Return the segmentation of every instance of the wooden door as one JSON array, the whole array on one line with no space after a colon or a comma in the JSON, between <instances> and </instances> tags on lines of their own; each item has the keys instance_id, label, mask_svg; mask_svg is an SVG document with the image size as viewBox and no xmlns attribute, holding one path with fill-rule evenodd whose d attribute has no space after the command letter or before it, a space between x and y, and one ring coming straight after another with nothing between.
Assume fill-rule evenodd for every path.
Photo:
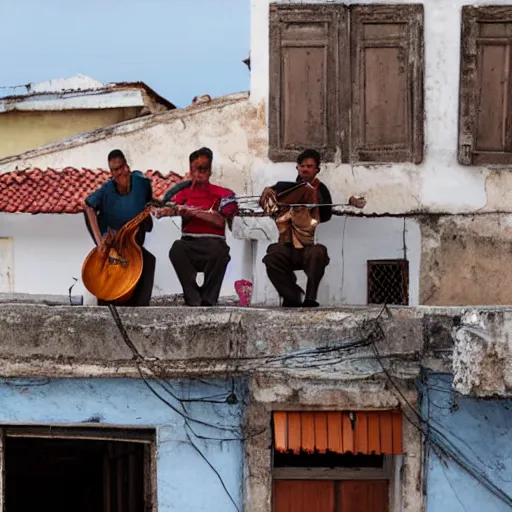
<instances>
[{"instance_id":1,"label":"wooden door","mask_svg":"<svg viewBox=\"0 0 512 512\"><path fill-rule=\"evenodd\" d=\"M338 489L339 505L340 503L339 512L389 512L389 482L386 480L376 480L374 481L368 480L355 481L346 481L340 482Z\"/></svg>"},{"instance_id":2,"label":"wooden door","mask_svg":"<svg viewBox=\"0 0 512 512\"><path fill-rule=\"evenodd\" d=\"M389 512L389 482L385 480L336 481L320 480L274 480L273 512Z\"/></svg>"}]
</instances>

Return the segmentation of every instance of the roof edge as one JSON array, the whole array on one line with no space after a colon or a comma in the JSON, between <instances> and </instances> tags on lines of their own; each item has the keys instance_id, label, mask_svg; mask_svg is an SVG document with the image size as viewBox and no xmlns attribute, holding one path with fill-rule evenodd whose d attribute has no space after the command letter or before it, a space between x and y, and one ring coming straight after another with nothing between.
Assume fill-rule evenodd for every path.
<instances>
[{"instance_id":1,"label":"roof edge","mask_svg":"<svg viewBox=\"0 0 512 512\"><path fill-rule=\"evenodd\" d=\"M136 132L153 125L179 118L192 116L216 108L223 108L249 99L249 92L245 92L233 93L212 99L211 102L192 105L182 108L176 108L166 112L144 116L87 132L53 143L35 148L18 154L8 156L0 159L0 166L21 160L25 160L42 156L96 142L104 138Z\"/></svg>"},{"instance_id":2,"label":"roof edge","mask_svg":"<svg viewBox=\"0 0 512 512\"><path fill-rule=\"evenodd\" d=\"M134 82L115 82L104 84L103 87L84 89L73 89L58 91L40 91L24 94L16 94L0 97L0 102L19 102L27 100L31 98L38 98L46 96L60 96L64 97L68 95L81 95L85 96L89 95L106 94L122 90L129 90L131 89L142 90L156 102L165 106L171 111L177 108L174 104L159 94L144 82L140 81Z\"/></svg>"}]
</instances>

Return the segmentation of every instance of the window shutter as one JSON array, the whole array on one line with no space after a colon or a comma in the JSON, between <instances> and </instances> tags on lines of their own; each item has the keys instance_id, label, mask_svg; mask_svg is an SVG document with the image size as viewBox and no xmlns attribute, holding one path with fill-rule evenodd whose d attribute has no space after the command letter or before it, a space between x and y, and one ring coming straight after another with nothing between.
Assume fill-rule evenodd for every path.
<instances>
[{"instance_id":1,"label":"window shutter","mask_svg":"<svg viewBox=\"0 0 512 512\"><path fill-rule=\"evenodd\" d=\"M335 481L295 480L274 480L273 505L273 512L335 512Z\"/></svg>"},{"instance_id":2,"label":"window shutter","mask_svg":"<svg viewBox=\"0 0 512 512\"><path fill-rule=\"evenodd\" d=\"M423 155L423 5L414 5L374 6L355 6L351 14L351 41L353 84L351 160L355 162L422 162Z\"/></svg>"},{"instance_id":3,"label":"window shutter","mask_svg":"<svg viewBox=\"0 0 512 512\"><path fill-rule=\"evenodd\" d=\"M510 77L512 61L512 7L477 7L464 6L462 12L462 39L459 118L459 162L464 165L497 164L512 164L512 90Z\"/></svg>"},{"instance_id":4,"label":"window shutter","mask_svg":"<svg viewBox=\"0 0 512 512\"><path fill-rule=\"evenodd\" d=\"M310 147L320 150L324 160L333 160L335 152L337 139L338 101L337 58L339 18L346 11L340 6L320 6L282 5L270 4L270 95L269 100L270 148L269 157L275 161L293 161L301 150Z\"/></svg>"},{"instance_id":5,"label":"window shutter","mask_svg":"<svg viewBox=\"0 0 512 512\"><path fill-rule=\"evenodd\" d=\"M339 490L339 494L340 512L360 512L364 511L379 512L389 512L389 481L370 481L360 480L358 481L345 481L340 483Z\"/></svg>"}]
</instances>

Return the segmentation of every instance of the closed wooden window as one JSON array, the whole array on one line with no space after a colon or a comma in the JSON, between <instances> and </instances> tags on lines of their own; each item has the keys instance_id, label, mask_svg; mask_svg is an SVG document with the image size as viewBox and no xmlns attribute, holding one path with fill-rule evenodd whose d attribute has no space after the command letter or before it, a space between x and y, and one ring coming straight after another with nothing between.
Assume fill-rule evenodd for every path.
<instances>
[{"instance_id":1,"label":"closed wooden window","mask_svg":"<svg viewBox=\"0 0 512 512\"><path fill-rule=\"evenodd\" d=\"M284 480L283 480L274 480L273 512L389 512L389 484L388 480L376 481L359 480L347 481Z\"/></svg>"},{"instance_id":2,"label":"closed wooden window","mask_svg":"<svg viewBox=\"0 0 512 512\"><path fill-rule=\"evenodd\" d=\"M292 161L305 148L312 147L320 150L324 159L331 162L339 149L343 162L421 162L423 150L423 7L419 5L374 5L368 6L272 4L270 8L270 150L269 157L275 161Z\"/></svg>"},{"instance_id":3,"label":"closed wooden window","mask_svg":"<svg viewBox=\"0 0 512 512\"><path fill-rule=\"evenodd\" d=\"M351 160L355 162L421 162L423 150L423 53L422 49L423 9L422 5L395 6L355 6L351 13L351 39L353 83Z\"/></svg>"},{"instance_id":4,"label":"closed wooden window","mask_svg":"<svg viewBox=\"0 0 512 512\"><path fill-rule=\"evenodd\" d=\"M462 12L462 33L461 82L459 116L459 162L465 165L496 164L512 164L512 82L510 73L512 60L512 6L494 6L476 7L464 6Z\"/></svg>"},{"instance_id":5,"label":"closed wooden window","mask_svg":"<svg viewBox=\"0 0 512 512\"><path fill-rule=\"evenodd\" d=\"M320 151L325 159L331 160L334 156L336 140L337 104L337 70L338 32L339 15L344 12L335 6L314 6L304 7L271 5L270 18L270 111L269 115L270 127L270 158L277 161L294 160L300 151L308 147L313 147Z\"/></svg>"}]
</instances>

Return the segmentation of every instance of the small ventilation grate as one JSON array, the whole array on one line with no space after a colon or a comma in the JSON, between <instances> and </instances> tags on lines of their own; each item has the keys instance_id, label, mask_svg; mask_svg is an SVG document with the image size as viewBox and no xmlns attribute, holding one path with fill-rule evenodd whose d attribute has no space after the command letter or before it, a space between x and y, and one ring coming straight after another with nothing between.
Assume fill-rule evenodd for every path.
<instances>
[{"instance_id":1,"label":"small ventilation grate","mask_svg":"<svg viewBox=\"0 0 512 512\"><path fill-rule=\"evenodd\" d=\"M368 285L367 292L367 304L375 304L408 305L408 278L409 272L407 260L372 260L367 262L367 281Z\"/></svg>"}]
</instances>

